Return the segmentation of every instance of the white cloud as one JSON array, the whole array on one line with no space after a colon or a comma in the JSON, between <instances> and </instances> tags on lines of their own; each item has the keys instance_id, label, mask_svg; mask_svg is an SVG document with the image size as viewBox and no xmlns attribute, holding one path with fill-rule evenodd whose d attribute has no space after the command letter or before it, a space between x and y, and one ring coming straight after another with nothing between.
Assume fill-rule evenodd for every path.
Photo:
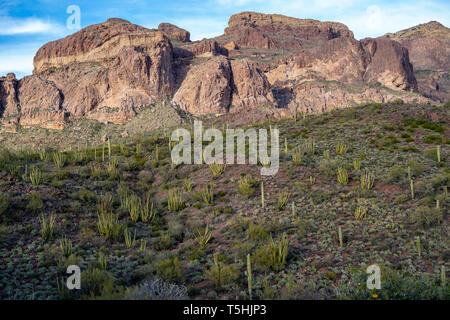
<instances>
[{"instance_id":1,"label":"white cloud","mask_svg":"<svg viewBox=\"0 0 450 320\"><path fill-rule=\"evenodd\" d=\"M333 21L345 23L354 33L356 38L373 37L381 36L388 32L395 32L418 24L436 20L447 26L450 24L450 6L443 1L432 0L424 1L419 0L397 1L348 0L264 0L210 0L218 8L228 9L233 8L235 13L242 11L254 11L266 13L277 13L299 18L310 18L325 21Z\"/></svg>"},{"instance_id":2,"label":"white cloud","mask_svg":"<svg viewBox=\"0 0 450 320\"><path fill-rule=\"evenodd\" d=\"M428 22L432 20L436 20L448 26L449 21L449 9L438 10L429 6L422 6L414 4L409 5L380 7L376 5L369 5L361 15L352 14L352 16L344 17L339 21L346 24L354 33L357 39L368 37L377 37L389 32L394 32L411 27L415 25Z\"/></svg>"},{"instance_id":3,"label":"white cloud","mask_svg":"<svg viewBox=\"0 0 450 320\"><path fill-rule=\"evenodd\" d=\"M16 74L17 78L27 75L31 75L33 68L33 59L35 54L39 48L42 44L38 42L27 42L29 43L15 44L10 44L0 45L0 76L12 72Z\"/></svg>"},{"instance_id":4,"label":"white cloud","mask_svg":"<svg viewBox=\"0 0 450 320\"><path fill-rule=\"evenodd\" d=\"M10 72L15 73L18 78L27 75L31 74L33 69L33 62L34 54L7 54L3 55L0 55L0 75L4 75Z\"/></svg>"},{"instance_id":5,"label":"white cloud","mask_svg":"<svg viewBox=\"0 0 450 320\"><path fill-rule=\"evenodd\" d=\"M5 16L0 17L0 35L9 35L32 34L64 34L64 27L54 23L43 21L39 19L34 18L18 19Z\"/></svg>"}]
</instances>

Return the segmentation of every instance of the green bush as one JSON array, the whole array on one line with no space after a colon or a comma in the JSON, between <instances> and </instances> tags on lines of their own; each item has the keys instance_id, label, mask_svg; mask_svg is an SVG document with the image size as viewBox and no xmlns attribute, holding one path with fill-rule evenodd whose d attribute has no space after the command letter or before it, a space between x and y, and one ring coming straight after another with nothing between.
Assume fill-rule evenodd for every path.
<instances>
[{"instance_id":1,"label":"green bush","mask_svg":"<svg viewBox=\"0 0 450 320\"><path fill-rule=\"evenodd\" d=\"M29 196L29 201L26 208L30 211L35 212L43 208L44 204L43 205L42 195L41 193L36 191L37 192L32 192Z\"/></svg>"},{"instance_id":2,"label":"green bush","mask_svg":"<svg viewBox=\"0 0 450 320\"><path fill-rule=\"evenodd\" d=\"M424 142L428 144L442 144L443 141L441 136L435 135L431 135L424 138Z\"/></svg>"},{"instance_id":3,"label":"green bush","mask_svg":"<svg viewBox=\"0 0 450 320\"><path fill-rule=\"evenodd\" d=\"M414 213L410 215L410 221L422 227L428 227L441 222L443 218L443 215L440 209L435 207L431 208L427 207L420 207L416 209Z\"/></svg>"},{"instance_id":4,"label":"green bush","mask_svg":"<svg viewBox=\"0 0 450 320\"><path fill-rule=\"evenodd\" d=\"M226 264L219 258L216 253L214 256L214 263L210 269L206 270L206 278L214 282L216 288L221 288L229 286L237 279L239 275L239 271L235 266L231 266Z\"/></svg>"},{"instance_id":5,"label":"green bush","mask_svg":"<svg viewBox=\"0 0 450 320\"><path fill-rule=\"evenodd\" d=\"M250 240L258 241L261 240L265 240L269 238L269 234L265 227L261 224L255 224L251 222L248 227L246 231L247 235Z\"/></svg>"},{"instance_id":6,"label":"green bush","mask_svg":"<svg viewBox=\"0 0 450 320\"><path fill-rule=\"evenodd\" d=\"M174 281L182 281L184 277L184 267L182 263L176 255L174 257L163 260L156 263L156 270L158 277L159 277L165 280Z\"/></svg>"},{"instance_id":7,"label":"green bush","mask_svg":"<svg viewBox=\"0 0 450 320\"><path fill-rule=\"evenodd\" d=\"M276 272L280 271L285 267L288 253L289 249L289 242L286 233L284 233L281 238L276 241L271 237L266 245L259 248L254 252L254 261L268 271L270 269Z\"/></svg>"},{"instance_id":8,"label":"green bush","mask_svg":"<svg viewBox=\"0 0 450 320\"><path fill-rule=\"evenodd\" d=\"M96 268L92 268L82 272L81 275L81 289L84 294L89 297L102 296L104 292L114 286L114 279L110 273L100 269Z\"/></svg>"},{"instance_id":9,"label":"green bush","mask_svg":"<svg viewBox=\"0 0 450 320\"><path fill-rule=\"evenodd\" d=\"M407 174L406 170L402 167L398 166L395 166L391 168L388 174L388 182L398 182L402 181L406 178Z\"/></svg>"},{"instance_id":10,"label":"green bush","mask_svg":"<svg viewBox=\"0 0 450 320\"><path fill-rule=\"evenodd\" d=\"M10 206L10 201L11 203L9 196L6 195L0 192L0 215L1 215L5 214L8 210Z\"/></svg>"}]
</instances>

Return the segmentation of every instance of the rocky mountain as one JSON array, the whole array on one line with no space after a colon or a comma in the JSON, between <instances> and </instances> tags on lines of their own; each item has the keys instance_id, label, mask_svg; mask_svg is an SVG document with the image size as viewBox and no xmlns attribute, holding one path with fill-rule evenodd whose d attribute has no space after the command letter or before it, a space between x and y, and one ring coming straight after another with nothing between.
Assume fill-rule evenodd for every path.
<instances>
[{"instance_id":1,"label":"rocky mountain","mask_svg":"<svg viewBox=\"0 0 450 320\"><path fill-rule=\"evenodd\" d=\"M418 25L411 28L393 33L386 34L384 37L397 41L404 47L408 49L411 62L414 66L415 75L418 81L420 93L426 96L442 102L450 100L450 29L435 21L432 21L427 23Z\"/></svg>"},{"instance_id":2,"label":"rocky mountain","mask_svg":"<svg viewBox=\"0 0 450 320\"><path fill-rule=\"evenodd\" d=\"M249 12L232 15L222 36L191 42L189 32L171 24L161 23L157 29L148 29L117 18L110 19L104 23L89 26L65 38L45 44L35 55L33 75L17 80L13 73L0 78L0 115L4 127L11 131L18 125L60 129L71 119L84 118L119 124L126 123L140 113L149 105L158 101L169 101L172 108L186 111L194 115L227 114L238 117L245 113L257 113L269 117L289 116L294 112L321 112L368 101L383 102L397 99L426 103L428 99L420 95L415 73L415 61L421 62L415 46L411 47L413 59L411 63L407 44L397 34L373 39L357 40L344 24ZM448 40L448 28L444 33L430 32L430 36L444 42ZM432 60L444 70L448 70L447 62ZM410 39L423 39L423 33L411 33Z\"/></svg>"}]
</instances>

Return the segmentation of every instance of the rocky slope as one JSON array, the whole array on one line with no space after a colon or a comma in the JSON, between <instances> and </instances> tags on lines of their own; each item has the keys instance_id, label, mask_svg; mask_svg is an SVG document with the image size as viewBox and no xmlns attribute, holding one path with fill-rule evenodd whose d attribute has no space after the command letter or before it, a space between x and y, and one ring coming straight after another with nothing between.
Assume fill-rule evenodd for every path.
<instances>
[{"instance_id":1,"label":"rocky slope","mask_svg":"<svg viewBox=\"0 0 450 320\"><path fill-rule=\"evenodd\" d=\"M414 67L419 86L419 91L426 96L442 102L450 100L450 29L435 21L415 26L414 27L393 33L386 34L385 37L397 41L409 51L410 59Z\"/></svg>"},{"instance_id":2,"label":"rocky slope","mask_svg":"<svg viewBox=\"0 0 450 320\"><path fill-rule=\"evenodd\" d=\"M63 39L51 42L40 48L35 57L33 75L17 80L12 73L0 78L0 117L6 130L13 131L18 125L27 126L39 125L46 128L61 129L68 120L83 118L119 124L127 123L149 105L167 99L175 107L196 115L229 113L238 117L246 113L265 113L271 117L291 116L294 111L319 112L367 101L384 102L401 98L406 101L427 102L426 98L417 93L418 87L407 49L399 42L386 38L355 40L351 31L344 24L248 12L244 12L231 17L223 36L191 42L189 32L168 23L159 24L158 30L145 28L117 18L85 28Z\"/></svg>"}]
</instances>

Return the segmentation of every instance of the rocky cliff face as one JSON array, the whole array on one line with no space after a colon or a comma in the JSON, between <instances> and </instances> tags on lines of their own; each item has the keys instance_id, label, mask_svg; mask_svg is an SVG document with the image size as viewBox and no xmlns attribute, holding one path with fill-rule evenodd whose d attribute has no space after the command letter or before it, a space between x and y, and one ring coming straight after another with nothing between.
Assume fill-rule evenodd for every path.
<instances>
[{"instance_id":1,"label":"rocky cliff face","mask_svg":"<svg viewBox=\"0 0 450 320\"><path fill-rule=\"evenodd\" d=\"M431 22L415 26L414 27L393 33L386 34L384 37L397 41L404 47L408 49L411 62L413 64L418 82L419 91L426 96L442 102L450 100L450 29L435 21Z\"/></svg>"},{"instance_id":2,"label":"rocky cliff face","mask_svg":"<svg viewBox=\"0 0 450 320\"><path fill-rule=\"evenodd\" d=\"M144 28L121 19L110 19L104 23L90 26L61 40L51 42L40 48L35 57L33 74L18 81L12 73L0 78L0 115L6 127L39 125L43 127L60 129L68 119L85 118L122 124L135 117L149 104L166 99L174 106L196 115L228 113L240 118L243 114L264 112L266 116L280 117L296 110L320 112L365 101L387 101L401 97L405 100L422 99L415 92L418 87L407 49L400 43L387 38L355 40L351 31L343 24L300 19L283 16L245 12L231 17L224 35L213 39L191 42L189 32L168 23L159 24L158 30Z\"/></svg>"},{"instance_id":3,"label":"rocky cliff face","mask_svg":"<svg viewBox=\"0 0 450 320\"><path fill-rule=\"evenodd\" d=\"M322 22L310 19L299 19L276 14L265 14L253 12L243 12L230 17L227 28L225 30L225 35L231 36L233 40L239 47L246 48L283 49L296 49L313 42L325 41L340 37L349 37L353 38L353 33L344 25L340 23L330 22Z\"/></svg>"},{"instance_id":4,"label":"rocky cliff face","mask_svg":"<svg viewBox=\"0 0 450 320\"><path fill-rule=\"evenodd\" d=\"M414 66L414 70L427 70L444 71L450 69L450 29L435 21L431 21L431 22L393 33L387 34L384 37L397 41L403 46L409 50L410 59Z\"/></svg>"}]
</instances>

